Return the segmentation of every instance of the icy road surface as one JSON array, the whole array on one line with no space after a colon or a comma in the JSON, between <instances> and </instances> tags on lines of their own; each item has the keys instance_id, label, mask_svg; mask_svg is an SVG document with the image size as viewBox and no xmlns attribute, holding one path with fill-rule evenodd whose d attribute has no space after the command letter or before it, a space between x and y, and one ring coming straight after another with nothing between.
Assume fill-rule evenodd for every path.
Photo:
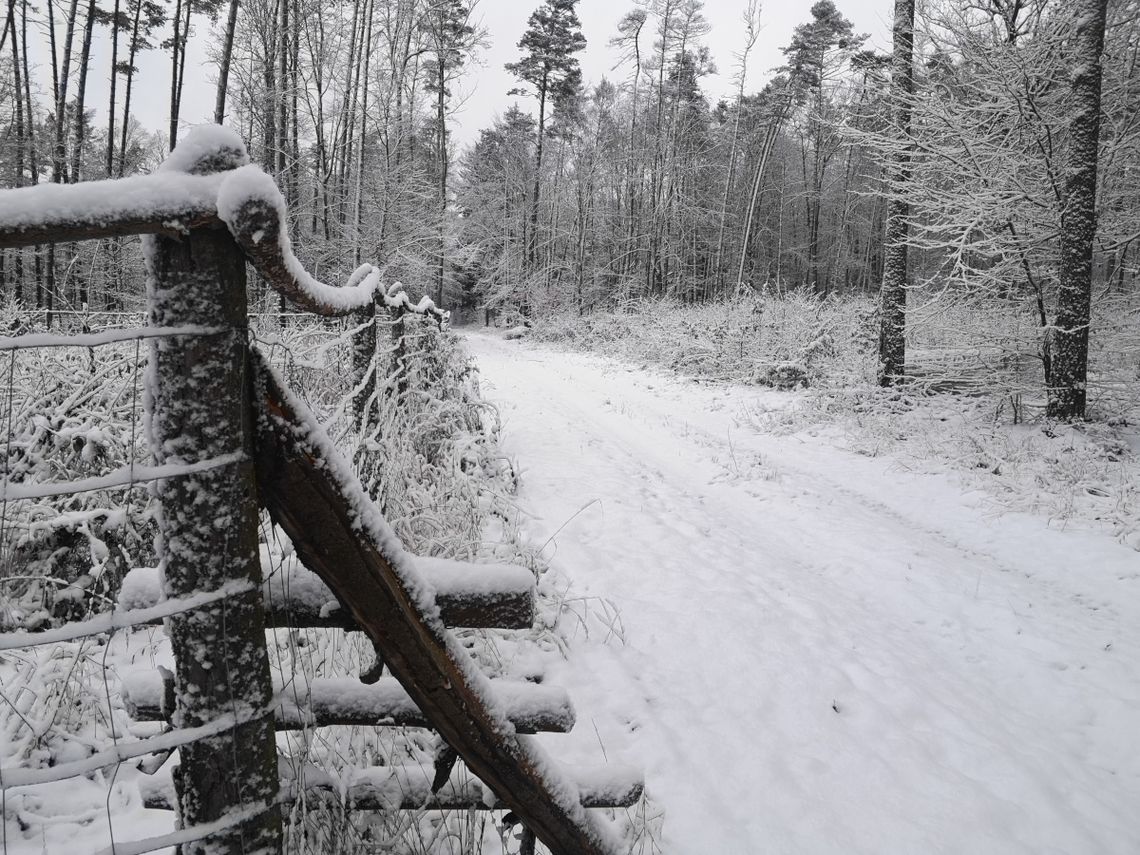
<instances>
[{"instance_id":1,"label":"icy road surface","mask_svg":"<svg viewBox=\"0 0 1140 855\"><path fill-rule=\"evenodd\" d=\"M620 641L593 628L549 679L568 688L580 714L574 734L545 738L554 756L641 764L654 802L665 811L656 843L674 855L766 853L1140 853L1140 554L1103 535L1051 529L1045 520L1018 514L995 515L947 477L910 475L889 459L858 457L813 438L766 436L739 418L744 406L781 404L781 394L761 389L705 386L594 357L567 354L471 332L467 340L481 368L484 393L502 409L505 447L522 469L521 506L534 515L526 530L574 583L563 619L573 629L577 614L605 615L604 597L620 611Z\"/></svg>"}]
</instances>

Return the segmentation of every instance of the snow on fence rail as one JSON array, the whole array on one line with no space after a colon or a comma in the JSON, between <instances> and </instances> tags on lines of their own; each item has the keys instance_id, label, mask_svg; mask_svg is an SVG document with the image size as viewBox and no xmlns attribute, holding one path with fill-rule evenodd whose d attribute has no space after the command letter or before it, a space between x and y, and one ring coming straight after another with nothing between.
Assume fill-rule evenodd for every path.
<instances>
[{"instance_id":1,"label":"snow on fence rail","mask_svg":"<svg viewBox=\"0 0 1140 855\"><path fill-rule=\"evenodd\" d=\"M0 547L9 566L19 551L9 540L9 507L47 498L61 499L147 484L160 509L161 570L133 570L99 615L50 629L51 615L0 614L0 625L24 624L0 635L0 651L73 643L80 658L87 639L105 634L103 659L117 633L163 618L177 667L125 687L140 721L170 722L162 736L128 734L112 720L106 730L110 747L87 740L84 757L41 768L0 766L0 797L53 798L43 788L70 777L109 771L113 782L126 759L145 758L140 770L153 774L172 750L180 752L175 799L182 831L130 843L114 842L110 851L143 851L177 842L188 852L280 851L282 840L281 805L297 797L298 787L278 778L275 730L313 724L370 722L433 726L447 741L428 784L416 783L396 801L375 798L376 781L351 796L357 809L490 804L484 786L525 822L527 847L537 834L555 853L600 854L615 850L606 829L583 809L629 805L641 795L640 776L620 769L578 783L517 733L569 730L575 717L568 698L558 688L488 682L444 625L523 627L534 619L533 577L526 571L410 557L377 513L321 429L249 345L245 263L308 314L355 316L353 407L361 417L377 396L375 310L379 305L391 316L396 389L401 396L406 385L405 317L416 314L442 326L448 317L427 298L414 303L398 285L384 289L377 267L362 264L340 288L311 277L290 249L283 198L270 178L250 164L239 137L214 125L190 134L154 175L111 182L25 188L0 193L0 248L142 233L148 272L148 318L137 328L90 332L87 313L77 313L84 331L76 335L37 333L0 337L0 353L8 353L8 451L1 493ZM149 366L142 381L135 365L131 386L131 446L127 463L84 479L45 478L29 462L29 443L12 445L16 354L55 348L138 347L149 345ZM364 631L396 679L307 682L304 703L270 678L265 628L298 624ZM90 418L73 431L59 426L91 396L85 392L65 396L54 415L30 413L37 442L52 434L89 463L101 460L99 429ZM270 581L258 549L258 499L292 538L308 571L294 560ZM120 509L78 505L59 515L76 537L88 537L93 555L107 549L92 527L128 516ZM58 603L90 605L98 580L85 576L58 585ZM457 754L485 781L478 790L448 782ZM23 695L7 699L34 743L44 738L20 711ZM145 436L155 464L136 460L135 437ZM104 667L105 717L114 719ZM145 400L146 424L136 424L138 398ZM316 512L319 531L298 522ZM258 398L260 433L249 417ZM9 573L0 584L25 577Z\"/></svg>"}]
</instances>

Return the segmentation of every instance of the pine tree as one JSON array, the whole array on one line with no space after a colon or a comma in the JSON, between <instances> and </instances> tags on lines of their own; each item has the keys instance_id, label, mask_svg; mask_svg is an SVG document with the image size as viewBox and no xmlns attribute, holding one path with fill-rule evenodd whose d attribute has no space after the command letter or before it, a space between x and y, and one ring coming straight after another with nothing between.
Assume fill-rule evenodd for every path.
<instances>
[{"instance_id":1,"label":"pine tree","mask_svg":"<svg viewBox=\"0 0 1140 855\"><path fill-rule=\"evenodd\" d=\"M819 0L811 7L812 21L796 27L791 43L783 50L788 59L788 75L800 98L807 106L807 140L812 148L811 175L804 175L807 188L805 207L808 248L808 284L825 295L828 288L826 271L821 269L820 260L822 193L825 174L830 158L839 145L833 122L827 121L825 90L828 80L843 71L847 61L866 39L865 35L854 34L852 23L840 14L832 0Z\"/></svg>"},{"instance_id":2,"label":"pine tree","mask_svg":"<svg viewBox=\"0 0 1140 855\"><path fill-rule=\"evenodd\" d=\"M526 31L517 45L524 54L518 62L505 64L506 69L531 86L539 101L534 180L527 251L527 263L533 271L536 258L536 236L540 198L540 181L548 101L556 111L574 97L581 83L581 73L578 61L574 54L582 50L586 44L575 8L578 0L545 0L544 4L531 14ZM510 94L529 94L523 89L513 89Z\"/></svg>"}]
</instances>

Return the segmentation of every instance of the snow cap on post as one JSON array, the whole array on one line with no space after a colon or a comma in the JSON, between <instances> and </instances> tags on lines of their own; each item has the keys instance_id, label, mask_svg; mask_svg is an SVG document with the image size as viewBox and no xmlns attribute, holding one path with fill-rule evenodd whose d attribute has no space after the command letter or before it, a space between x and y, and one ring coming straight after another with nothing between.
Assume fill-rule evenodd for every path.
<instances>
[{"instance_id":1,"label":"snow cap on post","mask_svg":"<svg viewBox=\"0 0 1140 855\"><path fill-rule=\"evenodd\" d=\"M174 172L197 175L205 175L232 170L248 164L250 159L243 141L236 131L218 124L204 124L193 127L159 167L159 172Z\"/></svg>"}]
</instances>

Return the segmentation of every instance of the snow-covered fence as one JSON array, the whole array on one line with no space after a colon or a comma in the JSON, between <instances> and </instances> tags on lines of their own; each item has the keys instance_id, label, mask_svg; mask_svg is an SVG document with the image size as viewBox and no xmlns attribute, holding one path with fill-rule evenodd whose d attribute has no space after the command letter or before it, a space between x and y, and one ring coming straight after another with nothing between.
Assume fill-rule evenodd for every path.
<instances>
[{"instance_id":1,"label":"snow-covered fence","mask_svg":"<svg viewBox=\"0 0 1140 855\"><path fill-rule=\"evenodd\" d=\"M132 853L179 844L188 852L278 851L282 844L280 807L319 790L359 800L355 808L506 805L556 853L604 853L614 849L605 829L584 808L628 805L640 796L640 778L625 770L570 777L519 733L569 730L575 718L567 697L554 688L489 682L444 625L521 626L533 619L533 583L528 571L416 559L407 553L307 408L296 399L256 349L249 348L246 264L307 313L363 317L383 306L394 330L387 393L407 395L408 315L418 315L441 327L447 317L426 299L414 305L400 289L381 290L379 269L364 264L339 288L311 277L291 252L283 200L270 178L251 165L238 137L211 126L189 135L155 175L121 181L21 189L0 194L0 247L144 233L149 317L141 328L69 335L31 334L0 339L0 353L55 347L149 346L151 360L145 381L146 421L144 434L155 461L130 459L108 474L49 484L19 468L10 443L1 499L7 525L9 503L150 483L161 534L160 572L134 570L121 579L115 607L36 633L30 625L0 632L0 650L35 649L164 620L175 659L176 673L131 681L122 688L139 720L170 723L165 733L130 740L115 721L107 729L111 744L29 767L0 768L0 793L4 798L92 773L117 773L124 762L138 758L151 773L177 748L180 761L172 791L162 784L149 788L148 805L178 805L180 831L124 845ZM313 773L302 781L280 777L274 733L303 723L431 724L446 742L426 783L423 770L388 770L383 782L360 780L360 793ZM363 630L395 679L309 682L303 711L270 679L264 629L286 621ZM259 502L293 541L301 563L320 578L304 580L296 567L292 599L267 610L257 531ZM357 378L358 417L381 391L374 366ZM448 779L459 756L490 791L465 789ZM377 324L364 321L355 350L366 357ZM90 588L70 584L66 599L83 600ZM77 523L94 543L92 511Z\"/></svg>"}]
</instances>

